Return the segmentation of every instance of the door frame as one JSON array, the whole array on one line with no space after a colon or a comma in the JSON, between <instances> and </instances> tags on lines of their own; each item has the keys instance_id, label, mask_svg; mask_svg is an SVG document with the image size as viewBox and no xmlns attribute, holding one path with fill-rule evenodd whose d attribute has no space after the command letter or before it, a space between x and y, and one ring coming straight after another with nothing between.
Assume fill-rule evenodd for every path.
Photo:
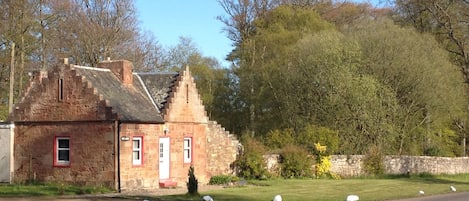
<instances>
[{"instance_id":1,"label":"door frame","mask_svg":"<svg viewBox=\"0 0 469 201\"><path fill-rule=\"evenodd\" d=\"M169 137L161 137L159 138L158 149L158 166L159 180L166 180L170 178L170 165L171 167L170 160L170 147L171 141ZM162 164L161 159L161 150L164 150L163 151L163 159L166 160L167 165ZM163 149L161 149L161 144L163 143L168 146L164 146ZM164 154L166 154L166 158L165 156ZM161 177L164 176L166 177ZM166 176L167 174L167 178Z\"/></svg>"}]
</instances>

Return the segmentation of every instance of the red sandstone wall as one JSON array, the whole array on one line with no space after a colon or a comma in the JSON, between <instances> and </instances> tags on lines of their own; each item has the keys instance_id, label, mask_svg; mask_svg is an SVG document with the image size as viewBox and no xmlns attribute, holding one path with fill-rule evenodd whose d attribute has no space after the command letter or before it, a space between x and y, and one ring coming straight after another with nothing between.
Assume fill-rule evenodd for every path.
<instances>
[{"instance_id":1,"label":"red sandstone wall","mask_svg":"<svg viewBox=\"0 0 469 201\"><path fill-rule=\"evenodd\" d=\"M163 112L165 121L167 121L166 125L169 130L169 135L171 139L171 154L170 159L172 164L171 168L170 177L175 181L177 181L179 186L184 186L187 181L188 170L191 165L194 166L194 171L197 178L200 183L207 183L210 178L210 175L207 170L207 143L206 138L208 118L206 114L205 109L200 98L194 81L189 71L182 71L182 76L180 76L171 94L168 102ZM183 158L183 141L184 137L192 137L192 143L193 147L192 151L192 163L184 163Z\"/></svg>"},{"instance_id":2,"label":"red sandstone wall","mask_svg":"<svg viewBox=\"0 0 469 201\"><path fill-rule=\"evenodd\" d=\"M16 121L56 121L93 120L100 120L111 119L111 108L106 107L105 101L100 99L96 92L92 88L88 86L88 83L82 81L81 77L77 76L75 70L70 70L68 66L65 71L55 71L47 73L47 78L37 79L33 82L27 92L26 98L22 99L20 103L15 105L14 115L11 117ZM59 80L63 79L63 99L59 100Z\"/></svg>"},{"instance_id":3,"label":"red sandstone wall","mask_svg":"<svg viewBox=\"0 0 469 201\"><path fill-rule=\"evenodd\" d=\"M200 183L208 183L210 176L207 170L207 162L206 125L204 124L187 123L181 122L173 122L166 125L169 127L169 132L171 147L170 146L171 153L170 158L171 164L170 177L174 180L172 181L177 181L179 186L184 186L188 180L188 171L191 165L194 167L194 171L197 178ZM192 137L192 163L184 163L183 152L183 143L184 137Z\"/></svg>"},{"instance_id":4,"label":"red sandstone wall","mask_svg":"<svg viewBox=\"0 0 469 201\"><path fill-rule=\"evenodd\" d=\"M121 190L129 190L158 188L159 174L158 170L159 156L159 138L163 133L162 125L146 124L132 124L122 123L120 129L121 137L125 136L129 137L129 141L124 141L120 140L120 159L121 181ZM143 164L139 166L132 166L132 137L139 136L143 137Z\"/></svg>"},{"instance_id":5,"label":"red sandstone wall","mask_svg":"<svg viewBox=\"0 0 469 201\"><path fill-rule=\"evenodd\" d=\"M105 68L109 69L120 79L123 84L131 85L132 83L133 77L132 72L133 74L133 65L130 61L124 60L119 60L115 61L102 61L96 65L100 68Z\"/></svg>"},{"instance_id":6,"label":"red sandstone wall","mask_svg":"<svg viewBox=\"0 0 469 201\"><path fill-rule=\"evenodd\" d=\"M124 191L128 191L142 189L154 189L159 187L159 137L170 137L170 179L177 182L177 186L185 187L187 180L188 169L192 165L194 166L196 175L200 183L207 183L210 177L207 171L206 138L206 125L202 124L184 123L173 123L165 125L169 130L166 136L163 130L164 125L142 124L131 124L123 123L120 128L121 136L129 137L129 141L120 141L120 151L121 189ZM132 165L132 136L143 136L144 141L143 148L143 165L139 166ZM184 163L183 156L183 139L186 137L192 137L193 141L193 152L192 159L193 163Z\"/></svg>"},{"instance_id":7,"label":"red sandstone wall","mask_svg":"<svg viewBox=\"0 0 469 201\"><path fill-rule=\"evenodd\" d=\"M112 115L111 110L88 85L75 72L65 65L59 67L66 69L62 71L58 70L49 72L46 78L37 77L28 89L26 98L22 99L20 103L16 105L14 113L10 118L18 123L15 129L15 143L14 147L15 165L14 181L23 182L33 179L46 182L68 182L80 184L103 184L115 188L115 181L114 122L103 122L99 120L111 119ZM53 167L54 136L70 136L70 155L71 165L67 167ZM59 95L59 79L62 79L62 100ZM20 123L24 121L37 123Z\"/></svg>"},{"instance_id":8,"label":"red sandstone wall","mask_svg":"<svg viewBox=\"0 0 469 201\"><path fill-rule=\"evenodd\" d=\"M112 123L55 123L53 124L42 124L16 125L15 132L15 140L14 151L15 163L14 182L25 182L31 180L35 180L41 182L58 182L73 183L81 185L105 185L114 189L115 182L114 177L115 172L114 165L114 131ZM53 157L55 136L66 136L70 137L70 167L53 167Z\"/></svg>"},{"instance_id":9,"label":"red sandstone wall","mask_svg":"<svg viewBox=\"0 0 469 201\"><path fill-rule=\"evenodd\" d=\"M169 101L165 107L167 109L163 111L165 121L170 122L189 122L207 124L209 120L206 114L205 107L204 107L197 90L196 85L194 81L192 76L189 71L183 71L181 76L179 76L177 81L175 87L170 95Z\"/></svg>"},{"instance_id":10,"label":"red sandstone wall","mask_svg":"<svg viewBox=\"0 0 469 201\"><path fill-rule=\"evenodd\" d=\"M238 142L233 136L229 136L221 127L216 127L217 129L210 128L212 123L209 120L202 102L199 95L193 78L187 69L178 81L166 107L167 109L163 111L165 120L169 129L169 134L171 138L171 161L173 165L171 168L171 176L174 180L178 181L178 185L184 185L187 180L187 176L190 165L194 166L195 175L200 183L205 184L209 181L211 176L230 172L230 164L235 160L237 152ZM191 136L193 140L193 157L192 164L183 164L183 137Z\"/></svg>"}]
</instances>

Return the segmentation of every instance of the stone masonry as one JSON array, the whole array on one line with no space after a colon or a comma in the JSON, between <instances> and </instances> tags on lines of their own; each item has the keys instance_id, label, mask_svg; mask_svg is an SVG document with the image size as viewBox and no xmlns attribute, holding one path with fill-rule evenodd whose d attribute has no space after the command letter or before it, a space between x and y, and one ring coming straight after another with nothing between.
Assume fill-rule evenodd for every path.
<instances>
[{"instance_id":1,"label":"stone masonry","mask_svg":"<svg viewBox=\"0 0 469 201\"><path fill-rule=\"evenodd\" d=\"M158 147L158 139L163 133L162 125L154 124L135 124L128 123L120 125L120 135L121 137L125 136L131 139L134 137L143 137L143 164L139 166L132 165L132 140L126 141L120 141L120 167L121 175L120 173L121 189L125 190L150 189L158 186L159 178L158 171L158 156L159 152Z\"/></svg>"},{"instance_id":2,"label":"stone masonry","mask_svg":"<svg viewBox=\"0 0 469 201\"><path fill-rule=\"evenodd\" d=\"M469 157L442 157L420 156L385 156L384 160L385 172L387 174L399 175L402 174L417 174L421 173L440 174L456 174L469 173ZM331 172L335 173L344 177L359 176L364 175L365 173L363 165L364 155L332 155L331 164L332 162ZM279 155L274 154L272 155L265 155L264 158L267 164L268 171L278 171L279 165L278 161L279 159Z\"/></svg>"},{"instance_id":3,"label":"stone masonry","mask_svg":"<svg viewBox=\"0 0 469 201\"><path fill-rule=\"evenodd\" d=\"M235 161L238 154L242 148L240 142L231 134L222 127L216 122L209 122L209 133L207 137L208 149L208 155L209 153L208 162L208 169L212 176L219 175L228 175L235 174L230 166Z\"/></svg>"},{"instance_id":4,"label":"stone masonry","mask_svg":"<svg viewBox=\"0 0 469 201\"><path fill-rule=\"evenodd\" d=\"M66 124L64 123L60 125L17 125L15 129L15 176L14 180L17 182L36 181L45 182L59 182L72 183L82 185L103 185L114 188L114 163L113 128L111 123L107 125L92 123L86 123L86 127L78 123L74 123ZM53 149L55 136L65 136L70 137L70 167L54 167L53 162Z\"/></svg>"},{"instance_id":5,"label":"stone masonry","mask_svg":"<svg viewBox=\"0 0 469 201\"><path fill-rule=\"evenodd\" d=\"M386 156L384 160L385 172L387 174L392 174L396 175L403 174L417 174L421 173L440 174L452 174L469 173L469 157L442 157L420 156ZM332 171L343 176L358 176L364 174L363 163L364 155L358 155L346 156L342 155L334 155L332 158Z\"/></svg>"},{"instance_id":6,"label":"stone masonry","mask_svg":"<svg viewBox=\"0 0 469 201\"><path fill-rule=\"evenodd\" d=\"M36 74L26 92L27 96L23 97L20 103L15 106L15 110L12 116L16 120L14 154L14 181L19 182L33 181L48 182L62 182L82 184L96 184L114 187L115 183L114 177L115 173L114 158L114 131L113 122L104 121L112 116L111 109L106 106L106 102L72 70L60 70L63 66L47 73ZM55 137L70 137L70 166L66 168L54 167L53 150Z\"/></svg>"}]
</instances>

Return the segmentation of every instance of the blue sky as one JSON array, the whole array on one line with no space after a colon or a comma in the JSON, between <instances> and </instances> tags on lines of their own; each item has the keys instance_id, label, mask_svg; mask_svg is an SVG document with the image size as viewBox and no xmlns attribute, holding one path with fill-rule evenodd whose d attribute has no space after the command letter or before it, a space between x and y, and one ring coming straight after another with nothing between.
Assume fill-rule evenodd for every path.
<instances>
[{"instance_id":1,"label":"blue sky","mask_svg":"<svg viewBox=\"0 0 469 201\"><path fill-rule=\"evenodd\" d=\"M217 16L224 16L225 12L216 0L137 0L136 4L139 14L139 19L143 29L152 32L163 47L175 46L179 41L179 36L190 37L204 56L208 56L216 58L221 62L223 66L228 67L228 62L225 62L224 58L232 49L232 42L228 39L223 31L224 24L216 19ZM383 0L370 0L376 5ZM358 2L362 2L367 0L352 0Z\"/></svg>"},{"instance_id":2,"label":"blue sky","mask_svg":"<svg viewBox=\"0 0 469 201\"><path fill-rule=\"evenodd\" d=\"M225 57L232 49L231 42L223 31L224 24L217 20L216 16L224 15L224 11L215 0L138 0L136 4L139 14L139 18L142 28L153 33L161 45L165 47L173 46L179 43L179 36L190 37L197 46L204 56L214 57L220 61L223 62ZM227 63L223 63L226 67Z\"/></svg>"}]
</instances>

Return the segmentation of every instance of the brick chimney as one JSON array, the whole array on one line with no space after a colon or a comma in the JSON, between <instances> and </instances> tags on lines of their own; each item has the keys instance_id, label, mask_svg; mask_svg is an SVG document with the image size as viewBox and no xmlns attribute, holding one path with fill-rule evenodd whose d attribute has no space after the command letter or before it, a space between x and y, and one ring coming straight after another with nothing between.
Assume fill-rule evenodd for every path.
<instances>
[{"instance_id":1,"label":"brick chimney","mask_svg":"<svg viewBox=\"0 0 469 201\"><path fill-rule=\"evenodd\" d=\"M100 68L106 68L111 70L121 81L124 85L132 85L133 79L133 74L132 76L133 70L133 65L130 61L124 60L110 60L110 58L108 58L108 59L99 63L98 63L97 67Z\"/></svg>"}]
</instances>

